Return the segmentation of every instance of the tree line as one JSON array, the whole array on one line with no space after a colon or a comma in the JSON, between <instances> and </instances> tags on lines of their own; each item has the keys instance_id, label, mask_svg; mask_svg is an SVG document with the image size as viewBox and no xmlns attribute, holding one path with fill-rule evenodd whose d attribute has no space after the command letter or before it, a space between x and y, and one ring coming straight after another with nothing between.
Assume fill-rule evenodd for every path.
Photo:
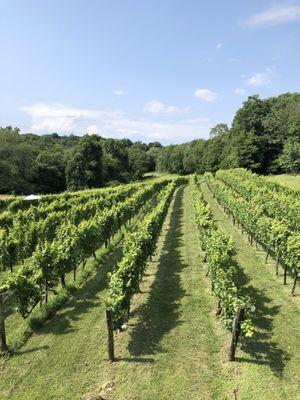
<instances>
[{"instance_id":1,"label":"tree line","mask_svg":"<svg viewBox=\"0 0 300 400\"><path fill-rule=\"evenodd\" d=\"M274 97L262 99L257 95L250 96L236 113L230 128L226 124L221 123L212 128L209 140L199 139L184 144L164 146L157 142L147 144L126 139L107 139L96 135L74 136L60 136L55 133L48 135L20 134L19 129L10 127L0 128L0 193L26 194L31 192L44 193L57 193L67 190L74 190L111 185L117 183L127 183L141 178L145 172L157 170L163 172L182 174L215 172L220 169L243 167L261 174L294 173L300 172L300 93L287 93Z\"/></svg>"},{"instance_id":2,"label":"tree line","mask_svg":"<svg viewBox=\"0 0 300 400\"><path fill-rule=\"evenodd\" d=\"M300 172L300 93L286 93L275 97L262 99L257 95L250 96L236 113L230 129L226 124L221 123L211 129L209 140L200 139L184 144L167 146L161 149L157 161L157 168L162 171L173 173L187 174L197 172L202 174L206 171L214 172L220 169L243 167L261 174L296 173Z\"/></svg>"},{"instance_id":3,"label":"tree line","mask_svg":"<svg viewBox=\"0 0 300 400\"><path fill-rule=\"evenodd\" d=\"M140 142L133 142L127 139L106 139L96 135L87 135L80 137L72 135L68 136L60 136L55 133L48 135L20 134L18 128L7 127L0 129L0 193L25 194L34 192L39 193L57 193L67 190L78 190L95 187L99 187L121 183L127 183L142 178L145 172L154 171L156 154L161 146L160 143L145 144Z\"/></svg>"}]
</instances>

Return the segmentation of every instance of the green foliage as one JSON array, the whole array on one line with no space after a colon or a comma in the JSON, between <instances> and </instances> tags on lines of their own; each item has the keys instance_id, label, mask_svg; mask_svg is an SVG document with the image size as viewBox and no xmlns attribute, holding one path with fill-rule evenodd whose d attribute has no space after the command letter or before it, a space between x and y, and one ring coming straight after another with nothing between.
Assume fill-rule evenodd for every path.
<instances>
[{"instance_id":1,"label":"green foliage","mask_svg":"<svg viewBox=\"0 0 300 400\"><path fill-rule=\"evenodd\" d=\"M3 227L0 231L0 255L1 269L9 269L18 261L31 257L24 267L19 267L17 271L10 274L1 284L1 289L12 293L18 305L18 311L25 317L43 296L48 297L48 292L56 290L59 281L65 286L64 278L67 273L77 268L80 262L84 262L95 253L97 249L118 232L122 225L131 218L154 196L158 196L160 192L171 180L159 179L145 184L141 183L118 187L111 189L78 192L71 195L52 196L52 201L43 203L36 209L19 210L13 222L7 218L3 220ZM13 225L5 227L8 222Z\"/></svg>"},{"instance_id":2,"label":"green foliage","mask_svg":"<svg viewBox=\"0 0 300 400\"><path fill-rule=\"evenodd\" d=\"M100 139L96 136L87 136L86 134L75 149L74 154L69 161L66 168L66 176L67 186L69 190L79 190L87 188L98 187L102 186L102 148L100 143Z\"/></svg>"},{"instance_id":3,"label":"green foliage","mask_svg":"<svg viewBox=\"0 0 300 400\"><path fill-rule=\"evenodd\" d=\"M111 181L126 183L142 177L143 173L155 169L157 154L161 146L160 143L155 142L148 145L138 142L134 143L126 139L107 139L97 136L89 136L79 137L72 135L63 137L56 134L46 135L20 134L17 128L8 127L0 129L0 194L10 193L15 194L29 194L33 192L48 194L61 192L67 189L76 190L107 185Z\"/></svg>"},{"instance_id":4,"label":"green foliage","mask_svg":"<svg viewBox=\"0 0 300 400\"><path fill-rule=\"evenodd\" d=\"M220 319L228 329L232 329L232 324L237 310L240 306L245 305L247 316L243 323L243 329L242 333L246 336L252 336L253 332L253 325L251 321L251 315L255 309L253 302L248 296L242 296L239 289L235 283L235 270L232 256L234 253L232 238L225 236L223 232L218 229L215 224L208 204L204 200L203 196L197 176L192 176L191 181L193 192L193 202L196 220L199 230L200 238L202 249L206 254L213 293L218 298L219 304Z\"/></svg>"},{"instance_id":5,"label":"green foliage","mask_svg":"<svg viewBox=\"0 0 300 400\"><path fill-rule=\"evenodd\" d=\"M262 174L270 173L289 172L294 173L299 171L300 116L300 93L286 93L277 97L262 99L257 95L250 96L236 113L230 129L223 123L217 125L211 129L209 140L204 141L198 140L182 145L164 147L159 153L157 167L159 171L182 174L193 173L215 172L219 169L243 167Z\"/></svg>"},{"instance_id":6,"label":"green foliage","mask_svg":"<svg viewBox=\"0 0 300 400\"><path fill-rule=\"evenodd\" d=\"M248 233L260 243L289 269L292 276L296 277L299 272L300 261L299 246L299 231L300 227L299 212L300 206L298 193L267 180L242 169L228 171L220 171L216 174L217 180L210 174L206 174L206 180L214 196L221 205L225 207L235 219L238 222L244 227Z\"/></svg>"},{"instance_id":7,"label":"green foliage","mask_svg":"<svg viewBox=\"0 0 300 400\"><path fill-rule=\"evenodd\" d=\"M289 138L284 145L283 151L280 157L279 158L279 164L285 172L292 173L294 174L300 172L300 141L295 138Z\"/></svg>"},{"instance_id":8,"label":"green foliage","mask_svg":"<svg viewBox=\"0 0 300 400\"><path fill-rule=\"evenodd\" d=\"M106 305L112 309L113 313L113 319L114 329L120 329L123 323L128 319L129 315L131 298L139 289L139 283L143 276L147 263L148 257L152 255L155 249L157 240L171 200L176 187L183 182L181 179L176 179L165 188L162 193L158 204L149 215L148 215L140 222L135 231L128 236L123 247L123 258L116 267L114 272L109 275L109 295L106 301Z\"/></svg>"}]
</instances>

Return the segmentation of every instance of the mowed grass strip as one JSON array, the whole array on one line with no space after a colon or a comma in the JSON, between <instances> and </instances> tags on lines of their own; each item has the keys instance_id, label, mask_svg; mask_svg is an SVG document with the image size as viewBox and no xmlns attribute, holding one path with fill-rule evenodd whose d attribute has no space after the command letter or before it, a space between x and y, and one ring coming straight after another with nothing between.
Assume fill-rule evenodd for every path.
<instances>
[{"instance_id":1,"label":"mowed grass strip","mask_svg":"<svg viewBox=\"0 0 300 400\"><path fill-rule=\"evenodd\" d=\"M109 398L120 400L170 400L187 399L191 400L228 399L232 393L233 385L228 374L222 364L224 341L224 332L215 319L215 311L213 299L211 295L200 255L200 246L193 211L190 186L178 190L175 199L165 223L158 245L157 254L149 266L146 277L141 287L142 293L136 296L132 311L132 317L126 331L118 334L117 347L117 356L119 360L116 366L113 392ZM120 350L119 342L127 342L128 346Z\"/></svg>"},{"instance_id":2,"label":"mowed grass strip","mask_svg":"<svg viewBox=\"0 0 300 400\"><path fill-rule=\"evenodd\" d=\"M286 174L282 174L280 175L276 175L268 176L269 179L280 184L283 184L288 186L295 190L300 191L300 175L292 175Z\"/></svg>"},{"instance_id":3,"label":"mowed grass strip","mask_svg":"<svg viewBox=\"0 0 300 400\"><path fill-rule=\"evenodd\" d=\"M294 297L290 296L292 282L291 278L285 288L282 283L282 269L279 277L275 277L275 261L270 258L268 263L265 262L266 254L262 249L256 249L255 245L251 246L246 235L241 235L241 230L237 228L225 214L213 198L206 185L203 182L202 187L205 197L211 207L216 221L222 230L228 234L232 235L237 253L235 257L237 272L237 278L245 293L250 295L256 302L257 310L255 316L255 325L256 333L253 338L245 340L244 344L238 354L238 362L233 364L232 368L236 383L238 400L250 400L254 399L269 400L299 399L300 389L300 287L296 289L298 294Z\"/></svg>"}]
</instances>

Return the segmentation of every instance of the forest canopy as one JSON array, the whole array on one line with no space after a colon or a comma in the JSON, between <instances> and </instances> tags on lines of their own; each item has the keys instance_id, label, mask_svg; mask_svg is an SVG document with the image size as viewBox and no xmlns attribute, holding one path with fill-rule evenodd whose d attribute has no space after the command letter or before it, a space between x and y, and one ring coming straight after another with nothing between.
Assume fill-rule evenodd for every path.
<instances>
[{"instance_id":1,"label":"forest canopy","mask_svg":"<svg viewBox=\"0 0 300 400\"><path fill-rule=\"evenodd\" d=\"M211 129L209 140L198 139L186 144L166 146L160 152L157 162L157 168L162 171L186 174L194 172L203 173L207 171L214 172L220 169L243 167L262 174L293 173L300 172L300 93L286 93L278 96L265 99L261 99L258 95L250 96L236 113L230 129L226 124L221 123Z\"/></svg>"},{"instance_id":2,"label":"forest canopy","mask_svg":"<svg viewBox=\"0 0 300 400\"><path fill-rule=\"evenodd\" d=\"M48 135L20 134L19 129L10 127L0 128L0 193L26 194L31 192L44 193L56 193L66 190L77 190L85 188L98 187L128 182L142 178L145 172L157 170L163 172L182 174L212 172L222 169L238 167L244 167L261 174L292 173L300 172L300 93L286 93L275 97L262 99L257 95L250 96L236 113L230 128L225 124L221 123L212 128L209 140L199 139L184 144L164 146L157 142L147 144L126 139L107 139L96 135L74 136L60 136L56 133Z\"/></svg>"},{"instance_id":3,"label":"forest canopy","mask_svg":"<svg viewBox=\"0 0 300 400\"><path fill-rule=\"evenodd\" d=\"M55 133L48 135L20 134L18 128L7 127L0 129L0 193L6 193L25 194L33 192L42 193L57 193L66 190L78 190L86 188L100 187L117 183L125 183L141 178L146 172L155 168L155 155L161 145L157 143L144 144L140 142L134 143L127 139L106 139L96 135L87 135L80 137L72 135L68 136L60 136Z\"/></svg>"}]
</instances>

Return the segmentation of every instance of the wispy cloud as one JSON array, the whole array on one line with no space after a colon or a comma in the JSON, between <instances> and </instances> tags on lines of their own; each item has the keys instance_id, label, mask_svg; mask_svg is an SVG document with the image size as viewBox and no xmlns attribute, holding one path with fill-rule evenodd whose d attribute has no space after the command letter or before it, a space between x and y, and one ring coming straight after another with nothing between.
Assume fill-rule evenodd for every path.
<instances>
[{"instance_id":1,"label":"wispy cloud","mask_svg":"<svg viewBox=\"0 0 300 400\"><path fill-rule=\"evenodd\" d=\"M245 90L242 88L236 88L234 91L235 94L241 96L245 94Z\"/></svg>"},{"instance_id":2,"label":"wispy cloud","mask_svg":"<svg viewBox=\"0 0 300 400\"><path fill-rule=\"evenodd\" d=\"M122 90L115 90L114 89L113 94L117 96L121 96L125 95L125 92Z\"/></svg>"},{"instance_id":3,"label":"wispy cloud","mask_svg":"<svg viewBox=\"0 0 300 400\"><path fill-rule=\"evenodd\" d=\"M99 134L105 137L121 138L125 137L135 140L140 140L149 141L158 140L164 143L178 143L201 137L207 137L207 133L210 128L210 119L205 117L191 118L165 122L163 123L143 118L132 118L119 111L115 111L83 109L68 107L58 103L38 103L28 106L19 108L26 113L30 118L31 123L30 130L35 133L51 133L56 132L60 134L68 134L72 133L81 135L85 133L94 134Z\"/></svg>"},{"instance_id":4,"label":"wispy cloud","mask_svg":"<svg viewBox=\"0 0 300 400\"><path fill-rule=\"evenodd\" d=\"M300 19L300 5L293 5L284 4L278 5L273 6L262 12L251 16L244 21L244 26L245 25L251 28L257 28L264 27L273 26L294 21Z\"/></svg>"},{"instance_id":5,"label":"wispy cloud","mask_svg":"<svg viewBox=\"0 0 300 400\"><path fill-rule=\"evenodd\" d=\"M194 96L198 98L207 102L215 102L218 98L219 97L217 93L208 89L198 89L194 92Z\"/></svg>"},{"instance_id":6,"label":"wispy cloud","mask_svg":"<svg viewBox=\"0 0 300 400\"><path fill-rule=\"evenodd\" d=\"M218 44L217 42L216 48L218 49L222 49L220 48L224 45L220 42Z\"/></svg>"},{"instance_id":7,"label":"wispy cloud","mask_svg":"<svg viewBox=\"0 0 300 400\"><path fill-rule=\"evenodd\" d=\"M266 85L270 83L275 74L274 67L270 68L266 68L264 72L260 72L256 73L247 79L245 82L248 85L257 86L261 86Z\"/></svg>"},{"instance_id":8,"label":"wispy cloud","mask_svg":"<svg viewBox=\"0 0 300 400\"><path fill-rule=\"evenodd\" d=\"M185 114L189 112L190 108L189 106L183 107L179 107L175 106L167 105L163 102L156 100L151 100L144 105L143 111L154 115L176 115Z\"/></svg>"}]
</instances>

